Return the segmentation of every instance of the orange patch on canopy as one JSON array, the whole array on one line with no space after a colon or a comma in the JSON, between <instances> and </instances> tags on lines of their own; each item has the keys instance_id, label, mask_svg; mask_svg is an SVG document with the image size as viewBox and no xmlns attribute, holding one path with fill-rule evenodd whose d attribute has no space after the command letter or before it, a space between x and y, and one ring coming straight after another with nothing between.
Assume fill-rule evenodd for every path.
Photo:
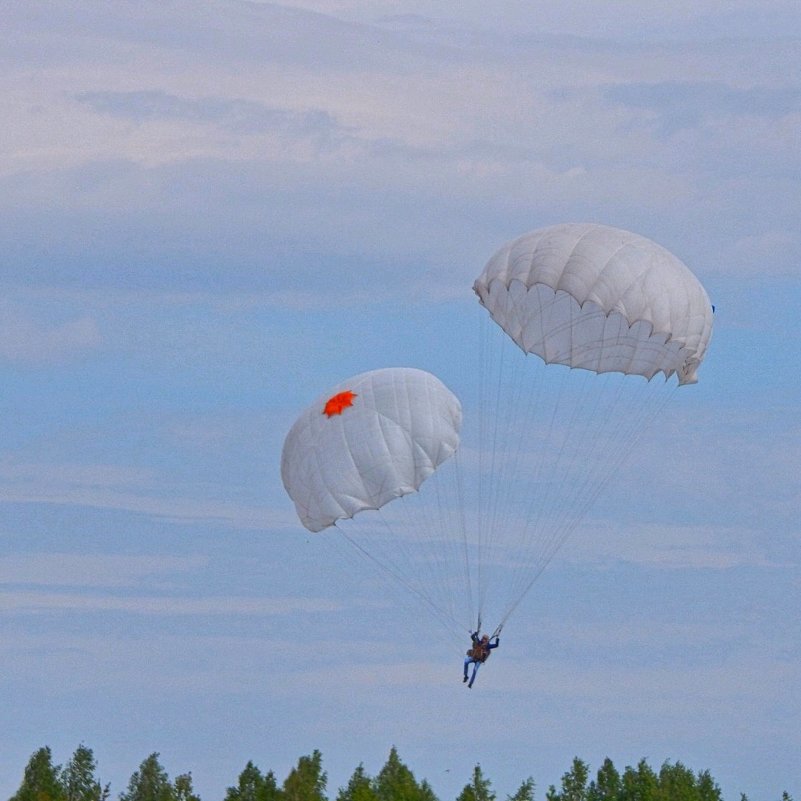
<instances>
[{"instance_id":1,"label":"orange patch on canopy","mask_svg":"<svg viewBox=\"0 0 801 801\"><path fill-rule=\"evenodd\" d=\"M342 414L344 409L353 405L353 398L358 396L349 390L346 390L335 395L328 399L324 407L323 411L329 418L335 415Z\"/></svg>"}]
</instances>

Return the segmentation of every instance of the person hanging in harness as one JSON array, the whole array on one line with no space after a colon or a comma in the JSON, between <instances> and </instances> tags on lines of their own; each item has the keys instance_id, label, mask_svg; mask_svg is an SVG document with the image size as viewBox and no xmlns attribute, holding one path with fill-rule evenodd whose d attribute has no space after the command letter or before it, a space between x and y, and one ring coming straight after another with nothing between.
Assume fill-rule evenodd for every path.
<instances>
[{"instance_id":1,"label":"person hanging in harness","mask_svg":"<svg viewBox=\"0 0 801 801\"><path fill-rule=\"evenodd\" d=\"M486 634L479 638L479 631L471 632L472 647L468 650L464 661L463 672L463 683L468 682L468 669L471 664L473 665L472 674L469 679L468 688L472 688L479 666L485 662L489 657L492 649L498 648L499 642L499 634L494 634L494 642L491 642L490 636Z\"/></svg>"}]
</instances>

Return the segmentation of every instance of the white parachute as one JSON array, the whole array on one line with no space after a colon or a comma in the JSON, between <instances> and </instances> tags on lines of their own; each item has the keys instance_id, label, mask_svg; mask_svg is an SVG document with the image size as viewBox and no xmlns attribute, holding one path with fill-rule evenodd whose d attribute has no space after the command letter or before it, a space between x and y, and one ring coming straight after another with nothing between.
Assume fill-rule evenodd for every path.
<instances>
[{"instance_id":1,"label":"white parachute","mask_svg":"<svg viewBox=\"0 0 801 801\"><path fill-rule=\"evenodd\" d=\"M475 537L478 613L504 622L604 490L615 478L645 432L657 424L677 386L694 383L712 333L713 310L706 292L694 274L673 254L645 237L605 225L573 223L538 229L504 245L491 257L473 287L496 326L488 326L481 348L479 420L479 510ZM520 349L508 348L510 338Z\"/></svg>"},{"instance_id":2,"label":"white parachute","mask_svg":"<svg viewBox=\"0 0 801 801\"><path fill-rule=\"evenodd\" d=\"M667 377L677 373L680 384L696 382L696 371L703 358L712 331L712 312L709 298L699 281L677 257L650 240L623 230L596 224L562 224L534 231L505 245L490 259L473 289L494 320L524 351L540 356L544 361L603 373L613 371L652 378L659 371Z\"/></svg>"},{"instance_id":3,"label":"white parachute","mask_svg":"<svg viewBox=\"0 0 801 801\"><path fill-rule=\"evenodd\" d=\"M425 603L433 614L453 632L463 626L454 609L452 589L444 591L443 571L456 562L463 566L461 526L456 538L445 518L460 504L448 478L436 484L426 499L420 500L424 482L451 460L459 447L462 413L459 399L433 374L414 368L386 368L359 374L331 388L301 413L285 439L281 462L282 480L303 525L312 532L323 532L325 541L338 549L341 540L346 543L340 554L364 556ZM432 516L432 505L439 507L439 515Z\"/></svg>"},{"instance_id":4,"label":"white parachute","mask_svg":"<svg viewBox=\"0 0 801 801\"><path fill-rule=\"evenodd\" d=\"M301 414L286 437L281 460L282 480L304 526L312 532L317 532L367 509L377 510L392 500L416 491L441 463L452 456L458 446L462 407L454 394L432 374L412 368L387 368L364 373L344 381L321 397Z\"/></svg>"}]
</instances>

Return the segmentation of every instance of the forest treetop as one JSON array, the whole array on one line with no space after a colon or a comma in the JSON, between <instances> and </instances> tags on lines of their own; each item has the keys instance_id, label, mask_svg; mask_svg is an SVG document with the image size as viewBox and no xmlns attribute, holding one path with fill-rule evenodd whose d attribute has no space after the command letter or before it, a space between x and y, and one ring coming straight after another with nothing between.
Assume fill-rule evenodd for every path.
<instances>
[{"instance_id":1,"label":"forest treetop","mask_svg":"<svg viewBox=\"0 0 801 801\"><path fill-rule=\"evenodd\" d=\"M320 750L302 756L280 784L272 770L263 771L252 761L247 762L234 785L228 787L222 801L441 801L426 779L418 780L393 746L384 765L375 776L368 775L361 762L354 770L348 782L333 795L327 795L327 777ZM575 756L569 769L562 775L559 788L551 784L544 795L545 801L724 801L720 788L708 770L693 771L680 762L664 761L657 770L644 759L619 771L607 757L592 778L589 765ZM65 765L55 764L50 747L45 746L34 752L24 770L20 787L9 801L110 801L112 788L97 777L97 763L92 750L81 743ZM202 801L193 788L191 772L182 773L171 779L160 761L160 753L154 752L144 759L131 776L126 788L118 794L118 801ZM455 801L499 801L491 782L478 763ZM535 801L536 780L529 775L514 792L505 796L505 801ZM789 793L783 791L780 801L794 801ZM748 801L747 794L741 793L738 801Z\"/></svg>"}]
</instances>

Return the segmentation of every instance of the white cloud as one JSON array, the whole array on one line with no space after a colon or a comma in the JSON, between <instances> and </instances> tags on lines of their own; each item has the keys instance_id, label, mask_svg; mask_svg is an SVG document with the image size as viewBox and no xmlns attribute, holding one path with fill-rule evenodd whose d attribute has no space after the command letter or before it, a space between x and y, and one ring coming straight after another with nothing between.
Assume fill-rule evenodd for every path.
<instances>
[{"instance_id":1,"label":"white cloud","mask_svg":"<svg viewBox=\"0 0 801 801\"><path fill-rule=\"evenodd\" d=\"M184 524L199 522L215 523L247 529L277 528L282 529L296 525L289 511L277 511L267 506L206 497L202 488L179 490L180 484L175 482L173 492L165 492L165 486L157 471L123 468L98 464L90 465L81 464L17 463L7 461L0 466L0 499L6 503L51 504L133 512Z\"/></svg>"},{"instance_id":2,"label":"white cloud","mask_svg":"<svg viewBox=\"0 0 801 801\"><path fill-rule=\"evenodd\" d=\"M224 501L205 500L191 497L157 497L153 495L128 491L113 491L91 486L83 487L68 487L37 483L31 485L7 486L0 491L0 500L10 503L29 503L52 504L124 511L147 515L182 524L199 523L217 523L243 529L284 529L297 526L289 512L276 512L270 508Z\"/></svg>"},{"instance_id":3,"label":"white cloud","mask_svg":"<svg viewBox=\"0 0 801 801\"><path fill-rule=\"evenodd\" d=\"M739 567L778 568L794 567L792 562L777 562L762 547L763 532L742 527L714 527L707 525L679 525L644 523L626 524L595 523L591 520L578 529L564 558L572 562L596 564L600 567L617 562L622 562L655 568L678 570L727 570Z\"/></svg>"},{"instance_id":4,"label":"white cloud","mask_svg":"<svg viewBox=\"0 0 801 801\"><path fill-rule=\"evenodd\" d=\"M37 365L69 362L101 347L103 340L98 324L92 317L84 316L58 323L46 320L39 320L7 301L0 304L0 359L17 364L30 364Z\"/></svg>"},{"instance_id":5,"label":"white cloud","mask_svg":"<svg viewBox=\"0 0 801 801\"><path fill-rule=\"evenodd\" d=\"M120 596L71 593L31 592L0 590L0 609L5 615L42 612L82 614L89 613L110 613L121 612L138 615L214 616L219 615L271 616L291 614L308 614L341 611L342 605L329 599L299 598L279 598L215 597L208 594L202 598L194 598L167 596Z\"/></svg>"},{"instance_id":6,"label":"white cloud","mask_svg":"<svg viewBox=\"0 0 801 801\"><path fill-rule=\"evenodd\" d=\"M159 555L155 556L141 556L100 554L34 553L21 555L0 557L0 585L23 585L96 588L107 588L132 587L149 578L172 575L176 573L195 573L208 563L207 557ZM19 608L33 602L39 608L45 608L49 605L60 605L57 600L63 602L71 596L45 595L11 592L5 602L6 608Z\"/></svg>"}]
</instances>

